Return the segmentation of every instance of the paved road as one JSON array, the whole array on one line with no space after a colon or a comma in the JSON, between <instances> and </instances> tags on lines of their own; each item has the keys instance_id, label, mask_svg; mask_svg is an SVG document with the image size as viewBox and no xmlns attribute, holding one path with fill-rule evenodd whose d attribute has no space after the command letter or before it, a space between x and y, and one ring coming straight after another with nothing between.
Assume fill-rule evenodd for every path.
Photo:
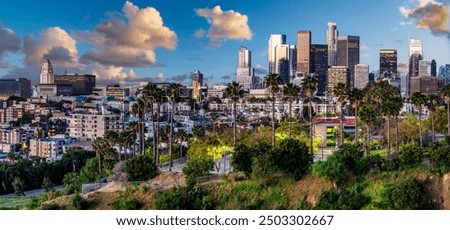
<instances>
[{"instance_id":1,"label":"paved road","mask_svg":"<svg viewBox=\"0 0 450 230\"><path fill-rule=\"evenodd\" d=\"M28 197L35 197L40 195L44 193L46 191L43 189L39 189L35 190L25 191L25 196ZM55 186L55 190L57 191L61 191L63 188L63 186ZM10 194L2 195L5 197L13 197L17 195L14 193Z\"/></svg>"}]
</instances>

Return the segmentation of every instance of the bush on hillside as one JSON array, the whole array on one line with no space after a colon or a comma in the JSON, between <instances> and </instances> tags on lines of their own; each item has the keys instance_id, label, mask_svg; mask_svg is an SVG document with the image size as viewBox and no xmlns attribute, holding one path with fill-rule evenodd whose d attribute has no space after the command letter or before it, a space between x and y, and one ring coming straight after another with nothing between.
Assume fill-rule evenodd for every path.
<instances>
[{"instance_id":1,"label":"bush on hillside","mask_svg":"<svg viewBox=\"0 0 450 230\"><path fill-rule=\"evenodd\" d=\"M125 166L125 170L128 175L128 180L131 181L146 181L153 178L157 175L157 169L156 165L152 162L152 157L148 155L140 155L126 161Z\"/></svg>"}]
</instances>

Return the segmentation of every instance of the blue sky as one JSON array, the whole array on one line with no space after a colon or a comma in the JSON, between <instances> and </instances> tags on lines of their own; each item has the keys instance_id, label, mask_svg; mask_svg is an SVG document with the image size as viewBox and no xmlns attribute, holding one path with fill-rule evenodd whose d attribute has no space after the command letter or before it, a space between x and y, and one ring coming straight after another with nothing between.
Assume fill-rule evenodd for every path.
<instances>
[{"instance_id":1,"label":"blue sky","mask_svg":"<svg viewBox=\"0 0 450 230\"><path fill-rule=\"evenodd\" d=\"M448 15L450 2L446 0L391 0L369 1L331 0L307 1L303 0L267 1L229 0L220 1L208 0L185 1L165 0L150 0L114 1L54 1L44 0L38 1L16 0L3 2L0 11L0 77L28 77L36 81L42 59L51 57L56 72L96 73L101 82L154 80L190 82L188 76L194 69L203 72L209 84L233 81L237 63L237 53L240 46L245 46L252 51L252 62L259 76L265 76L267 68L267 42L270 35L277 33L286 34L288 44L295 44L297 30L312 30L313 43L324 44L327 21L336 21L340 35L359 35L361 42L361 63L369 64L371 72L378 69L378 49L383 48L398 48L399 63L407 62L409 36L422 40L426 60L436 59L438 65L450 64L450 33Z\"/></svg>"}]
</instances>

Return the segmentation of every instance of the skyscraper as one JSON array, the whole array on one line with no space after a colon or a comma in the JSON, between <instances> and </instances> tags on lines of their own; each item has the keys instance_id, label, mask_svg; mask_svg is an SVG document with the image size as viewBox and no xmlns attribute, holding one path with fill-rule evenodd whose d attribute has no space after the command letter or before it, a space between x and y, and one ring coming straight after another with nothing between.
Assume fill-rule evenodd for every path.
<instances>
[{"instance_id":1,"label":"skyscraper","mask_svg":"<svg viewBox=\"0 0 450 230\"><path fill-rule=\"evenodd\" d=\"M380 49L379 53L380 63L380 78L385 79L385 78L392 79L396 79L397 77L397 50L395 49Z\"/></svg>"},{"instance_id":2,"label":"skyscraper","mask_svg":"<svg viewBox=\"0 0 450 230\"><path fill-rule=\"evenodd\" d=\"M24 78L19 78L17 79L0 79L0 99L6 99L9 97L15 95L13 96L21 97L26 99L31 97L31 84L29 80Z\"/></svg>"},{"instance_id":3,"label":"skyscraper","mask_svg":"<svg viewBox=\"0 0 450 230\"><path fill-rule=\"evenodd\" d=\"M328 69L327 86L327 90L328 94L327 95L331 97L333 96L333 90L335 86L339 83L343 83L347 85L348 85L349 80L350 76L350 70L345 66L330 66Z\"/></svg>"},{"instance_id":4,"label":"skyscraper","mask_svg":"<svg viewBox=\"0 0 450 230\"><path fill-rule=\"evenodd\" d=\"M192 98L195 99L195 100L200 98L200 92L201 88L203 85L203 74L198 70L197 70L192 73L191 72L192 81L192 85L193 89L192 94Z\"/></svg>"},{"instance_id":5,"label":"skyscraper","mask_svg":"<svg viewBox=\"0 0 450 230\"><path fill-rule=\"evenodd\" d=\"M248 90L253 88L254 82L254 70L251 66L251 51L249 50L245 47L241 47L238 54L238 65L236 75L236 82L241 84L242 85L244 90Z\"/></svg>"},{"instance_id":6,"label":"skyscraper","mask_svg":"<svg viewBox=\"0 0 450 230\"><path fill-rule=\"evenodd\" d=\"M268 43L268 57L269 69L269 73L275 73L275 63L277 59L276 55L275 54L275 48L280 45L286 44L286 35L278 34L271 34Z\"/></svg>"},{"instance_id":7,"label":"skyscraper","mask_svg":"<svg viewBox=\"0 0 450 230\"><path fill-rule=\"evenodd\" d=\"M328 63L328 45L312 44L311 47L312 70L311 71L317 79L318 81L318 86L317 95L323 95L326 90L327 77Z\"/></svg>"},{"instance_id":8,"label":"skyscraper","mask_svg":"<svg viewBox=\"0 0 450 230\"><path fill-rule=\"evenodd\" d=\"M58 85L72 85L73 89L73 95L88 95L92 94L94 87L95 89L96 83L96 77L95 75L83 74L66 74L62 75L54 75L54 80L53 84Z\"/></svg>"},{"instance_id":9,"label":"skyscraper","mask_svg":"<svg viewBox=\"0 0 450 230\"><path fill-rule=\"evenodd\" d=\"M419 60L419 75L417 76L430 76L428 69L429 67L429 62L425 60Z\"/></svg>"},{"instance_id":10,"label":"skyscraper","mask_svg":"<svg viewBox=\"0 0 450 230\"><path fill-rule=\"evenodd\" d=\"M359 64L360 58L360 53L359 55L360 47L360 40L359 36L339 36L337 44L337 66L346 66L350 71L350 79L347 85L349 89L354 87L354 69L356 64Z\"/></svg>"},{"instance_id":11,"label":"skyscraper","mask_svg":"<svg viewBox=\"0 0 450 230\"><path fill-rule=\"evenodd\" d=\"M275 64L275 73L279 74L280 78L281 78L282 82L286 84L290 82L290 51L291 53L290 45L283 44L276 47L275 48L276 59Z\"/></svg>"},{"instance_id":12,"label":"skyscraper","mask_svg":"<svg viewBox=\"0 0 450 230\"><path fill-rule=\"evenodd\" d=\"M356 65L355 66L355 88L362 89L366 87L368 85L369 81L369 65L365 64L358 64Z\"/></svg>"},{"instance_id":13,"label":"skyscraper","mask_svg":"<svg viewBox=\"0 0 450 230\"><path fill-rule=\"evenodd\" d=\"M432 76L436 77L437 75L437 64L435 60L433 59L431 62L431 76Z\"/></svg>"},{"instance_id":14,"label":"skyscraper","mask_svg":"<svg viewBox=\"0 0 450 230\"><path fill-rule=\"evenodd\" d=\"M419 76L419 61L423 59L423 53L421 41L416 39L410 39L409 50L409 77L414 77Z\"/></svg>"},{"instance_id":15,"label":"skyscraper","mask_svg":"<svg viewBox=\"0 0 450 230\"><path fill-rule=\"evenodd\" d=\"M41 68L40 79L40 84L53 84L54 82L54 77L53 68L51 63L49 59L47 59L43 64Z\"/></svg>"},{"instance_id":16,"label":"skyscraper","mask_svg":"<svg viewBox=\"0 0 450 230\"><path fill-rule=\"evenodd\" d=\"M337 65L337 44L338 32L337 27L335 22L328 22L327 26L326 37L326 43L328 47L328 66L332 66Z\"/></svg>"},{"instance_id":17,"label":"skyscraper","mask_svg":"<svg viewBox=\"0 0 450 230\"><path fill-rule=\"evenodd\" d=\"M298 76L304 76L310 73L311 73L311 31L298 31L297 34L297 71L296 71Z\"/></svg>"}]
</instances>

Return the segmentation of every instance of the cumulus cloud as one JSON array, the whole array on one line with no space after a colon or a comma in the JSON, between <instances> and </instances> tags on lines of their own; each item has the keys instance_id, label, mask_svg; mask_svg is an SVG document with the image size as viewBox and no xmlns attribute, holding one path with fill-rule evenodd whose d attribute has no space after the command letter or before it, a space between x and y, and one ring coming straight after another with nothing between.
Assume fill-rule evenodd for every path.
<instances>
[{"instance_id":1,"label":"cumulus cloud","mask_svg":"<svg viewBox=\"0 0 450 230\"><path fill-rule=\"evenodd\" d=\"M19 51L21 47L20 46L21 40L19 36L12 30L8 28L3 27L0 23L0 68L4 68L9 67L7 63L3 61L3 57L7 54L5 53L15 52Z\"/></svg>"},{"instance_id":2,"label":"cumulus cloud","mask_svg":"<svg viewBox=\"0 0 450 230\"><path fill-rule=\"evenodd\" d=\"M140 9L131 2L126 1L122 9L124 20L119 17L109 19L97 25L93 31L88 31L76 34L77 36L96 47L81 56L83 63L96 62L105 65L109 65L127 67L143 67L155 65L156 61L156 55L154 49L158 47L162 47L171 50L176 48L177 42L177 36L175 32L171 30L163 24L163 20L159 13L155 8L151 7Z\"/></svg>"},{"instance_id":3,"label":"cumulus cloud","mask_svg":"<svg viewBox=\"0 0 450 230\"><path fill-rule=\"evenodd\" d=\"M220 6L215 6L217 7L211 8L195 9L196 14L201 17L205 18L210 26L206 35L210 40L212 45L220 45L225 41L229 39L240 40L250 40L253 36L248 23L248 17L238 12L232 11L234 10L223 11ZM201 29L194 34L197 36L204 35L204 31Z\"/></svg>"},{"instance_id":4,"label":"cumulus cloud","mask_svg":"<svg viewBox=\"0 0 450 230\"><path fill-rule=\"evenodd\" d=\"M52 27L47 29L40 32L40 40L36 40L33 36L29 35L24 38L24 44L23 50L25 54L25 63L30 65L37 66L41 66L45 59L50 59L52 63L64 66L74 66L78 64L77 58L77 54L76 41L64 30L59 27Z\"/></svg>"},{"instance_id":5,"label":"cumulus cloud","mask_svg":"<svg viewBox=\"0 0 450 230\"><path fill-rule=\"evenodd\" d=\"M438 2L433 0L419 0L419 3L413 8L400 7L400 11L406 18L414 20L417 28L430 30L433 34L441 36L447 36L450 40L450 29L448 25L449 17L449 13L448 13L450 1L447 0Z\"/></svg>"}]
</instances>

